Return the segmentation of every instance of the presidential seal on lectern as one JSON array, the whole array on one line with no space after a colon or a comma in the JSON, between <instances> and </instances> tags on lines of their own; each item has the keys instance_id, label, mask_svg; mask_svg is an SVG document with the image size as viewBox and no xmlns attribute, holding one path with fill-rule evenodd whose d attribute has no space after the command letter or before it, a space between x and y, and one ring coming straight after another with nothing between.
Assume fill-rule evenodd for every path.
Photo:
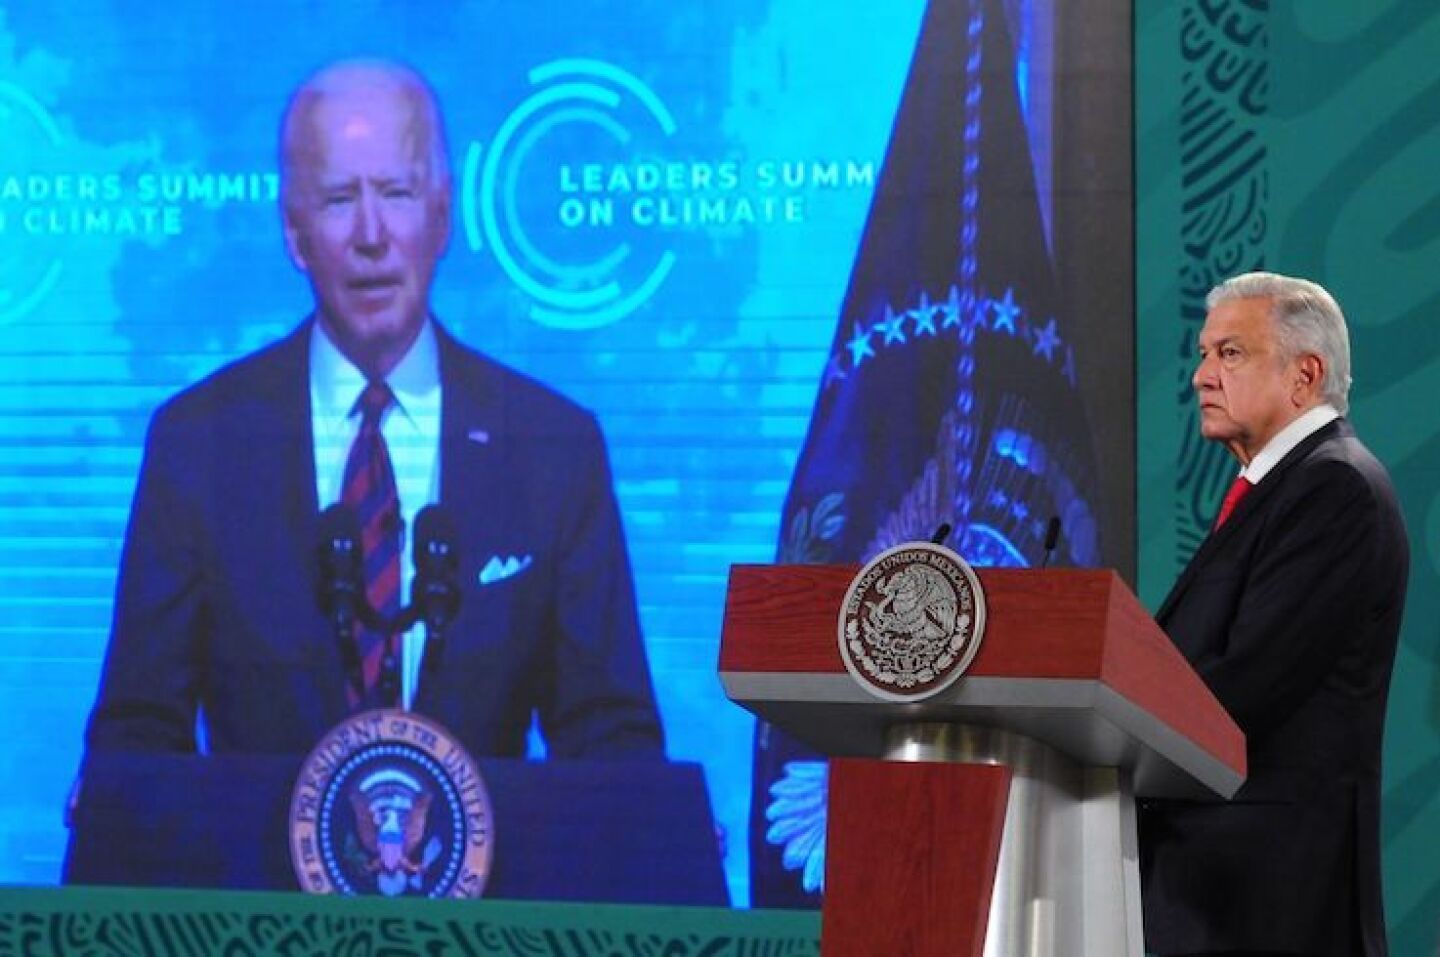
<instances>
[{"instance_id":1,"label":"presidential seal on lectern","mask_svg":"<svg viewBox=\"0 0 1440 957\"><path fill-rule=\"evenodd\" d=\"M985 628L985 596L974 570L956 552L932 542L910 542L881 552L862 568L848 588L838 619L839 652L847 670L866 691L886 701L921 701L943 691L963 674L978 650Z\"/></svg>"},{"instance_id":2,"label":"presidential seal on lectern","mask_svg":"<svg viewBox=\"0 0 1440 957\"><path fill-rule=\"evenodd\" d=\"M291 860L300 888L308 892L365 895L479 898L490 874L494 842L493 816L489 795L477 764L458 741L440 725L414 713L387 709L357 713L328 732L306 758L293 791L289 816Z\"/></svg>"}]
</instances>

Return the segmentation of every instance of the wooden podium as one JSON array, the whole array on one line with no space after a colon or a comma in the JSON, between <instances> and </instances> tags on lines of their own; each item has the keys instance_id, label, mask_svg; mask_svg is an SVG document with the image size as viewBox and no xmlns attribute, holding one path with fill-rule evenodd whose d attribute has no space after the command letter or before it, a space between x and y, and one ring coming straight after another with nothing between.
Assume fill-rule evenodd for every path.
<instances>
[{"instance_id":1,"label":"wooden podium","mask_svg":"<svg viewBox=\"0 0 1440 957\"><path fill-rule=\"evenodd\" d=\"M988 616L982 646L965 675L939 695L917 703L886 703L863 689L847 672L838 650L837 619L844 595L860 566L736 566L731 569L718 670L729 698L831 757L822 946L825 957L885 955L1055 955L1091 957L1143 956L1135 812L1135 797L1231 797L1245 779L1245 742L1241 732L1117 575L1109 570L979 570Z\"/></svg>"}]
</instances>

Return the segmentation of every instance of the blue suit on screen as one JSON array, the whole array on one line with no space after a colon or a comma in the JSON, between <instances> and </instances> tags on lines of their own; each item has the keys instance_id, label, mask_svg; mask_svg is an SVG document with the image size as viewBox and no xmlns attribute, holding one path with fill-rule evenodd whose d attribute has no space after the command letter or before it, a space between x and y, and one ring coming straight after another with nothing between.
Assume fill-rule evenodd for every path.
<instances>
[{"instance_id":1,"label":"blue suit on screen","mask_svg":"<svg viewBox=\"0 0 1440 957\"><path fill-rule=\"evenodd\" d=\"M343 652L319 603L319 512L308 380L308 349L314 321L307 321L288 337L215 373L162 405L151 424L123 553L110 644L86 742L90 749L195 751L198 708L214 752L303 753L347 714ZM593 416L557 393L459 344L437 324L441 383L440 500L456 518L462 599L458 616L446 632L443 663L422 676L413 708L439 721L477 755L522 756L536 715L551 757L662 757L663 742L636 612L632 578L603 437Z\"/></svg>"}]
</instances>

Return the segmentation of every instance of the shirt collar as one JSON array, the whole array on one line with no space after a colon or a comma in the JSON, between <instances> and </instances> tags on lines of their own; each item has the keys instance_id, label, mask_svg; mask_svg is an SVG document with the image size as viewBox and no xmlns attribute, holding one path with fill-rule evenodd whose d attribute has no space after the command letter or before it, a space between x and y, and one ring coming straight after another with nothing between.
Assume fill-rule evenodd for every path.
<instances>
[{"instance_id":1,"label":"shirt collar","mask_svg":"<svg viewBox=\"0 0 1440 957\"><path fill-rule=\"evenodd\" d=\"M1321 428L1340 417L1339 411L1330 403L1324 403L1307 411L1288 424L1273 437L1240 473L1253 484L1257 484L1291 451L1304 440Z\"/></svg>"},{"instance_id":2,"label":"shirt collar","mask_svg":"<svg viewBox=\"0 0 1440 957\"><path fill-rule=\"evenodd\" d=\"M323 421L336 424L344 422L354 410L355 404L367 381L365 376L340 350L317 319L314 323L310 343L310 369L312 400L316 417ZM427 318L412 346L385 379L394 394L398 411L408 420L413 421L418 414L435 404L439 382L438 345L432 322Z\"/></svg>"}]
</instances>

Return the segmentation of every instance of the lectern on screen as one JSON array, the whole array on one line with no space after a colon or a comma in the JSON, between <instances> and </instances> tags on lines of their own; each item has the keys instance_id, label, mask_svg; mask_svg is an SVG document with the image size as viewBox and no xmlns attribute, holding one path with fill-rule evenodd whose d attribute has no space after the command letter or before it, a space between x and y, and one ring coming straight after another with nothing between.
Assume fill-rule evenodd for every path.
<instances>
[{"instance_id":1,"label":"lectern on screen","mask_svg":"<svg viewBox=\"0 0 1440 957\"><path fill-rule=\"evenodd\" d=\"M485 898L723 906L729 903L703 777L698 765L655 762L536 762L478 759L492 809L493 864L484 891ZM64 878L68 883L263 890L299 890L290 852L287 817L300 759L262 756L202 757L167 755L116 754L95 756L87 766L85 786L75 816Z\"/></svg>"}]
</instances>

